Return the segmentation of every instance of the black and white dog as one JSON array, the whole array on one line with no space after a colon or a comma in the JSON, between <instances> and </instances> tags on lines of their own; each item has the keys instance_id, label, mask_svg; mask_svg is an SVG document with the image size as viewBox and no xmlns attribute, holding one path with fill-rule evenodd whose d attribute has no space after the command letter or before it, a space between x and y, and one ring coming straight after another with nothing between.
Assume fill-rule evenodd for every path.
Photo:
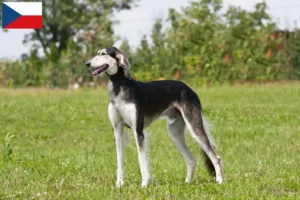
<instances>
[{"instance_id":1,"label":"black and white dog","mask_svg":"<svg viewBox=\"0 0 300 200\"><path fill-rule=\"evenodd\" d=\"M221 161L220 157L215 151L215 146L212 137L209 133L207 121L205 120L203 115L200 101L196 93L189 87L181 81L169 80L142 82L133 79L130 74L130 64L126 55L121 51L114 47L98 50L98 55L86 62L87 66L93 68L92 74L95 76L105 72L109 77L110 81L108 86L110 101L108 108L108 113L114 132L117 155L117 186L120 187L124 184L124 173L123 168L125 141L128 133L124 131L124 126L131 128L134 134L135 140L137 145L139 162L142 178L142 187L148 186L151 178L148 162L147 151L147 138L144 129L148 126L155 120L161 117L166 117L168 120L168 131L171 138L185 159L187 167L187 174L185 180L186 184L191 181L196 165L196 160L186 145L184 131L186 126L189 131L200 147L209 170L215 176L218 183L222 183L223 179Z\"/></svg>"}]
</instances>

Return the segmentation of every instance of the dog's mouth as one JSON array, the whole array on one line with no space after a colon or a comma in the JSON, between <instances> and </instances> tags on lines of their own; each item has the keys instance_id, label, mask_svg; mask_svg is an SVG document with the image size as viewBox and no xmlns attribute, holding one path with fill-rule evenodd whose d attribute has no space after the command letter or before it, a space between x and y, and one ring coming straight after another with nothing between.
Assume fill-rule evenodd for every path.
<instances>
[{"instance_id":1,"label":"dog's mouth","mask_svg":"<svg viewBox=\"0 0 300 200\"><path fill-rule=\"evenodd\" d=\"M93 76L96 76L107 70L109 66L110 65L106 64L104 65L103 65L99 67L92 71Z\"/></svg>"}]
</instances>

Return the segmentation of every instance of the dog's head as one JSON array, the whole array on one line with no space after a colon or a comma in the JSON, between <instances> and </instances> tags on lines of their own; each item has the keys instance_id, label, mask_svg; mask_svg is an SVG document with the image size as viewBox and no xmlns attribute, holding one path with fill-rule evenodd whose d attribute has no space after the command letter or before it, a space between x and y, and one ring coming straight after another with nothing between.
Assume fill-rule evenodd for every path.
<instances>
[{"instance_id":1,"label":"dog's head","mask_svg":"<svg viewBox=\"0 0 300 200\"><path fill-rule=\"evenodd\" d=\"M85 64L89 67L93 68L92 75L97 76L104 72L105 72L110 76L116 74L122 67L125 77L128 78L130 77L130 64L127 56L121 51L115 47L110 47L98 51L96 56L86 62Z\"/></svg>"}]
</instances>

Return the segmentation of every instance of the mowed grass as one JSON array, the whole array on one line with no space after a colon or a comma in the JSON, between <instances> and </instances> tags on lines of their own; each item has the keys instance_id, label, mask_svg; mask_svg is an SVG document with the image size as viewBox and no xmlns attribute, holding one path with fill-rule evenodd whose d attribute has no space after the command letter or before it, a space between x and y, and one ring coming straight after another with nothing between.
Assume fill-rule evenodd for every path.
<instances>
[{"instance_id":1,"label":"mowed grass","mask_svg":"<svg viewBox=\"0 0 300 200\"><path fill-rule=\"evenodd\" d=\"M132 135L125 154L125 186L121 189L115 188L116 174L116 156L113 132L109 122L107 112L108 100L107 89L69 91L57 90L0 90L0 97L0 199L284 199L300 199L300 193L300 84L289 84L283 85L275 84L262 86L244 86L207 88L193 87L200 96L206 118L214 125L211 131L218 146L218 151L223 161L226 183L219 186L208 174L203 164L198 147L187 133L187 140L188 144L198 161L196 172L192 183L188 185L184 183L186 171L184 160L173 144L168 136L165 121L157 121L147 129L150 134L150 148L151 168L153 179L151 186L147 188L140 188L141 178L135 144ZM5 141L6 135L15 135L10 141Z\"/></svg>"}]
</instances>

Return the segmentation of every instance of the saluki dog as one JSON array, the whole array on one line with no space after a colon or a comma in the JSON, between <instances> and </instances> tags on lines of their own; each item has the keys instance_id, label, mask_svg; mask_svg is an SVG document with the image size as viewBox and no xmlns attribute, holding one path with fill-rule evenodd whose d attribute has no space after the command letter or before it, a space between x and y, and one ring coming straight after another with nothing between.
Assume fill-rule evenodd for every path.
<instances>
[{"instance_id":1,"label":"saluki dog","mask_svg":"<svg viewBox=\"0 0 300 200\"><path fill-rule=\"evenodd\" d=\"M191 88L181 81L171 80L162 80L147 82L141 82L133 79L130 73L130 64L128 58L125 53L115 47L110 47L98 51L96 56L86 62L87 66L93 68L92 73L95 77L105 72L109 77L108 91L110 99L108 110L109 119L113 128L116 146L117 158L117 179L116 183L117 187L121 187L124 183L124 174L123 167L125 143L128 133L124 131L124 127L132 128L138 152L138 156L142 180L141 186L144 187L148 186L151 180L151 176L148 163L147 150L147 136L144 129L157 119L163 117L168 119L167 129L170 137L184 158L187 166L186 183L190 182L194 173L196 161L186 144L185 137L185 125L200 147L201 151L204 156L204 160L208 169L215 178L217 183L223 183L223 178L222 169L220 156L215 151L215 144L212 137L209 132L207 122L204 118L200 101L197 95Z\"/></svg>"}]
</instances>

